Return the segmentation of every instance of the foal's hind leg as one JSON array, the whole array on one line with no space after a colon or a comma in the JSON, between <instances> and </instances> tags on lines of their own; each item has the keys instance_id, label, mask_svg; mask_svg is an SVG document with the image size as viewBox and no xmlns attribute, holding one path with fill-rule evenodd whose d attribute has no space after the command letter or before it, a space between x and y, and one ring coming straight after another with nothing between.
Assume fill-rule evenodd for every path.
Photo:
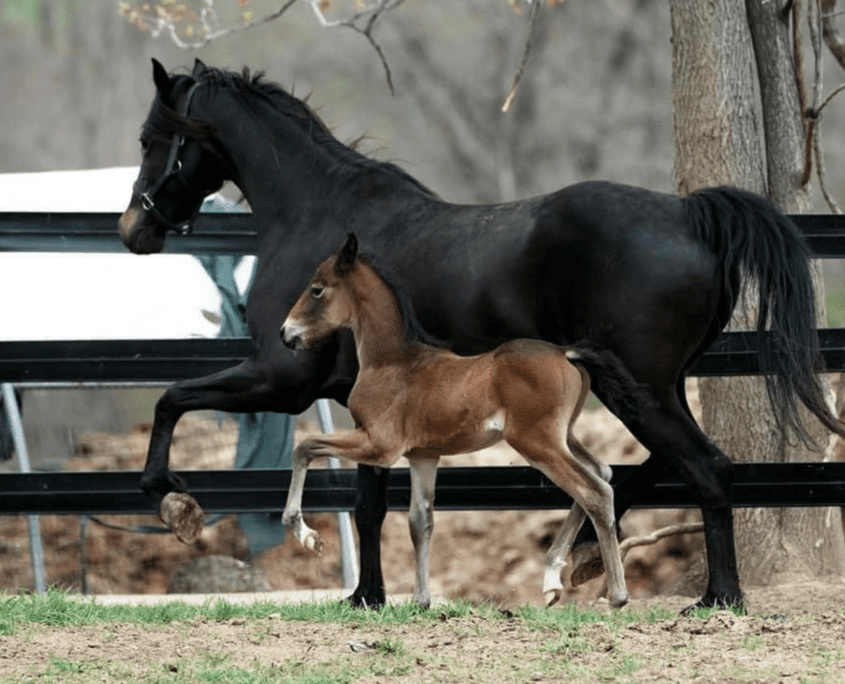
<instances>
[{"instance_id":1,"label":"foal's hind leg","mask_svg":"<svg viewBox=\"0 0 845 684\"><path fill-rule=\"evenodd\" d=\"M574 502L547 554L543 586L543 591L546 596L548 607L558 602L563 590L561 575L577 535L587 517L585 511L577 502ZM610 482L612 472L609 466L597 459L570 434L568 441L569 449L578 460L587 467L591 469L606 482Z\"/></svg>"},{"instance_id":2,"label":"foal's hind leg","mask_svg":"<svg viewBox=\"0 0 845 684\"><path fill-rule=\"evenodd\" d=\"M431 601L429 582L429 558L430 540L433 528L433 510L436 475L440 457L433 458L413 458L409 460L411 487L411 497L409 511L409 524L411 536L415 551L416 567L416 576L414 596L415 601L424 608L429 608Z\"/></svg>"},{"instance_id":3,"label":"foal's hind leg","mask_svg":"<svg viewBox=\"0 0 845 684\"><path fill-rule=\"evenodd\" d=\"M586 517L584 510L578 503L574 502L557 535L547 553L544 572L543 593L546 598L547 606L551 606L559 601L563 591L563 586L561 576L568 556L576 536Z\"/></svg>"},{"instance_id":4,"label":"foal's hind leg","mask_svg":"<svg viewBox=\"0 0 845 684\"><path fill-rule=\"evenodd\" d=\"M599 474L600 470L596 465L583 462L581 458L576 458L567 445L561 445L556 429L552 426L519 433L518 429L505 436L507 442L530 463L571 496L577 504L590 518L596 530L603 558L608 569L608 599L613 607L620 607L627 603L628 596L615 528L615 519L613 509L613 489ZM560 583L559 570L556 578L546 575L552 586Z\"/></svg>"}]
</instances>

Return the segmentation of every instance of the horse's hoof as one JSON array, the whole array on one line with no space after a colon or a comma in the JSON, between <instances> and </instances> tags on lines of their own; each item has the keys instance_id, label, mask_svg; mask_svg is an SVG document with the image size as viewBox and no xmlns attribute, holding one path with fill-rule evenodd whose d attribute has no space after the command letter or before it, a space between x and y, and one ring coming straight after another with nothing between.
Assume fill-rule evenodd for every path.
<instances>
[{"instance_id":1,"label":"horse's hoof","mask_svg":"<svg viewBox=\"0 0 845 684\"><path fill-rule=\"evenodd\" d=\"M572 558L572 563L575 567L569 580L574 588L600 575L604 572L604 564L598 549L598 544L591 544L582 550L576 551Z\"/></svg>"},{"instance_id":2,"label":"horse's hoof","mask_svg":"<svg viewBox=\"0 0 845 684\"><path fill-rule=\"evenodd\" d=\"M706 595L701 600L683 609L680 614L684 617L692 617L698 610L707 609L729 610L739 615L747 615L747 609L743 595L731 597L727 596L714 596Z\"/></svg>"},{"instance_id":3,"label":"horse's hoof","mask_svg":"<svg viewBox=\"0 0 845 684\"><path fill-rule=\"evenodd\" d=\"M549 590L544 593L546 601L546 607L549 608L553 606L558 603L561 597L561 589L555 589L553 590Z\"/></svg>"},{"instance_id":4,"label":"horse's hoof","mask_svg":"<svg viewBox=\"0 0 845 684\"><path fill-rule=\"evenodd\" d=\"M378 611L386 602L386 597L383 593L380 597L367 591L359 586L350 596L344 600L356 609L366 609Z\"/></svg>"},{"instance_id":5,"label":"horse's hoof","mask_svg":"<svg viewBox=\"0 0 845 684\"><path fill-rule=\"evenodd\" d=\"M180 541L187 544L193 544L199 539L204 525L204 514L202 509L194 498L186 493L178 492L169 492L162 501L159 514L161 519Z\"/></svg>"}]
</instances>

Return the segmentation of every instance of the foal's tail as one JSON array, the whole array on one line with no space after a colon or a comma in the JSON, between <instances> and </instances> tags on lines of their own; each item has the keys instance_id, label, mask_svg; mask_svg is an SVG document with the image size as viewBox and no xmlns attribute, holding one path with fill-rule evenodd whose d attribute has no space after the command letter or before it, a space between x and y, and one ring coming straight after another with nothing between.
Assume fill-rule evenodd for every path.
<instances>
[{"instance_id":1,"label":"foal's tail","mask_svg":"<svg viewBox=\"0 0 845 684\"><path fill-rule=\"evenodd\" d=\"M638 383L628 369L613 352L595 346L586 339L566 348L566 358L576 365L583 367L590 375L594 388L601 390L602 399L610 411L619 416L636 416L645 407L656 406L657 402L646 386Z\"/></svg>"},{"instance_id":2,"label":"foal's tail","mask_svg":"<svg viewBox=\"0 0 845 684\"><path fill-rule=\"evenodd\" d=\"M823 368L816 328L816 300L809 265L810 251L796 225L768 199L752 193L729 187L720 187L701 190L683 199L687 218L700 240L715 253L723 269L723 299L720 304L721 326L725 325L747 281L752 278L756 281L759 296L756 329L759 333L769 327L769 336L757 335L761 370L765 374L768 394L778 426L788 437L793 432L806 446L815 443L799 415L797 397L831 431L845 437L845 425L832 414L826 402L821 383L815 373Z\"/></svg>"}]
</instances>

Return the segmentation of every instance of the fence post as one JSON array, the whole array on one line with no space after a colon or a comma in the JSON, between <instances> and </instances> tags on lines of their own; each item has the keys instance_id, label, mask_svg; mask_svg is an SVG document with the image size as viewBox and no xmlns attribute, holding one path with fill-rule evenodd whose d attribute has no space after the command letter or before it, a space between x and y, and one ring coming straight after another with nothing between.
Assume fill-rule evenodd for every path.
<instances>
[{"instance_id":1,"label":"fence post","mask_svg":"<svg viewBox=\"0 0 845 684\"><path fill-rule=\"evenodd\" d=\"M16 453L20 473L31 473L30 465L21 416L15 395L13 386L9 383L2 383L2 395ZM39 521L37 515L28 515L29 537L35 587L37 593L42 594L46 592L42 543Z\"/></svg>"}]
</instances>

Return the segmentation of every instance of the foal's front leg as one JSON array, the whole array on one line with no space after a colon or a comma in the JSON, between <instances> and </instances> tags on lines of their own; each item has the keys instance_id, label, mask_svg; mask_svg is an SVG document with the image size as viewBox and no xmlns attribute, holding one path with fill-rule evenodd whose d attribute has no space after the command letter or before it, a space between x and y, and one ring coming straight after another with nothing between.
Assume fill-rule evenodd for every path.
<instances>
[{"instance_id":1,"label":"foal's front leg","mask_svg":"<svg viewBox=\"0 0 845 684\"><path fill-rule=\"evenodd\" d=\"M302 500L305 477L308 467L315 458L326 456L335 456L359 461L363 459L364 455L372 452L372 446L366 432L362 430L350 430L328 435L322 435L309 438L300 443L294 451L292 458L292 471L287 500L283 515L283 523L286 529L295 536L304 547L319 554L323 551L323 544L318 533L306 525L302 516Z\"/></svg>"},{"instance_id":2,"label":"foal's front leg","mask_svg":"<svg viewBox=\"0 0 845 684\"><path fill-rule=\"evenodd\" d=\"M411 495L409 511L409 524L411 536L415 551L416 573L414 600L424 608L430 607L431 597L428 581L430 576L429 563L431 534L433 530L433 511L436 479L439 457L432 458L414 458L409 460L410 469Z\"/></svg>"}]
</instances>

